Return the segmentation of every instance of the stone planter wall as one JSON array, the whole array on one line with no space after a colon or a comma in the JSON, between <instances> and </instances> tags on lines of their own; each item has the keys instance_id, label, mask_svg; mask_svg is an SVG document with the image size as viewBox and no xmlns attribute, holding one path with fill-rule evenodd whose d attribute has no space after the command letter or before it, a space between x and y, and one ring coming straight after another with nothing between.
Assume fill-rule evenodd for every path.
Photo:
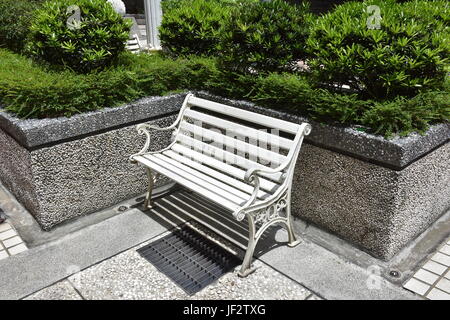
<instances>
[{"instance_id":1,"label":"stone planter wall","mask_svg":"<svg viewBox=\"0 0 450 320\"><path fill-rule=\"evenodd\" d=\"M450 207L450 124L434 125L424 136L416 135L388 140L353 129L319 124L299 117L272 109L262 108L248 102L230 100L197 91L198 96L298 123L305 121L312 123L313 131L305 140L296 168L293 186L293 212L296 216L328 230L351 242L378 258L388 259L424 230ZM136 135L135 124L152 121L164 126L173 122L186 94L165 97L146 98L125 106L66 118L22 121L0 111L0 180L34 216L44 229L48 229L66 220L96 211L145 192L146 178L143 169L128 162L128 156L140 150L145 139ZM153 136L152 148L159 149L169 143L169 134Z\"/></svg>"},{"instance_id":2,"label":"stone planter wall","mask_svg":"<svg viewBox=\"0 0 450 320\"><path fill-rule=\"evenodd\" d=\"M60 223L75 217L91 213L144 193L146 189L146 177L144 168L128 163L128 157L142 148L146 138L138 135L135 128L137 123L152 122L160 126L169 126L175 119L185 95L173 95L173 96L142 99L132 104L66 118L21 121L4 112L0 112L0 180L33 215L43 229L47 230ZM153 135L151 149L155 150L165 147L170 141L170 132Z\"/></svg>"}]
</instances>

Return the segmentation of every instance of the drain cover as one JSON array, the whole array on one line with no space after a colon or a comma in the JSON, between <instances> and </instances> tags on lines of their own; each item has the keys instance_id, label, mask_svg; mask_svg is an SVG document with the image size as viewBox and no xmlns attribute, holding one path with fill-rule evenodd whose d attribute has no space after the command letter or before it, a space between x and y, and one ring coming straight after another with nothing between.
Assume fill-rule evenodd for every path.
<instances>
[{"instance_id":1,"label":"drain cover","mask_svg":"<svg viewBox=\"0 0 450 320\"><path fill-rule=\"evenodd\" d=\"M159 271L163 273L190 295L192 295L204 288L241 263L240 259L215 243L189 228L185 226L164 237L157 240L144 247L137 250L139 254L155 266Z\"/></svg>"}]
</instances>

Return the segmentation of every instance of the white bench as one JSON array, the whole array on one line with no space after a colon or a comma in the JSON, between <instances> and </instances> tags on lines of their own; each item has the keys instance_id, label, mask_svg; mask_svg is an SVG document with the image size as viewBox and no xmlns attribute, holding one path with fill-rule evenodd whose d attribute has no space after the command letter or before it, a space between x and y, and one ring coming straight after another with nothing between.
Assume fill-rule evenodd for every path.
<instances>
[{"instance_id":1,"label":"white bench","mask_svg":"<svg viewBox=\"0 0 450 320\"><path fill-rule=\"evenodd\" d=\"M149 182L144 208L152 208L151 195L155 177L154 173L158 173L226 208L239 221L247 218L249 226L249 239L244 259L239 275L244 277L253 271L251 265L256 244L263 233L270 226L279 222L287 228L289 239L288 246L295 246L298 242L293 230L291 215L291 192L294 169L304 137L310 133L312 127L308 123L298 124L277 119L241 109L199 98L189 93L185 99L177 119L171 126L164 128L155 127L148 124L137 125L138 134L145 134L147 139L143 149L130 157L130 161L142 164L147 170ZM173 139L169 146L159 151L149 152L150 140L150 130L174 130Z\"/></svg>"}]
</instances>

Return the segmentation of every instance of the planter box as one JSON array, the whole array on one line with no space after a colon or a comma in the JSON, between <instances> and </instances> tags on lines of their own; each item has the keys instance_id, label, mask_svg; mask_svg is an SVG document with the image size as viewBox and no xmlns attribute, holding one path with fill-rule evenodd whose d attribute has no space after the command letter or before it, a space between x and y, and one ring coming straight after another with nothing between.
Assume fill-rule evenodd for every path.
<instances>
[{"instance_id":1,"label":"planter box","mask_svg":"<svg viewBox=\"0 0 450 320\"><path fill-rule=\"evenodd\" d=\"M136 124L146 122L152 122L160 126L169 126L175 119L185 96L181 94L164 97L145 98L131 104L78 115L68 118L20 120L5 112L0 112L0 180L33 215L44 230L48 230L58 224L75 217L91 213L144 193L146 189L146 176L144 168L128 163L128 157L142 148L146 137L137 135ZM170 132L153 135L151 149L157 150L167 145L170 140Z\"/></svg>"},{"instance_id":2,"label":"planter box","mask_svg":"<svg viewBox=\"0 0 450 320\"><path fill-rule=\"evenodd\" d=\"M450 124L434 125L424 136L416 135L388 140L352 129L319 124L309 121L314 129L305 141L295 172L293 187L293 212L296 216L326 229L355 244L378 258L388 259L424 230L450 207L450 143ZM44 229L49 229L59 223L78 216L94 212L145 192L146 178L143 168L128 163L128 156L140 150L145 138L136 139L135 124L152 121L164 126L173 122L186 94L165 97L146 98L125 106L65 118L21 121L4 112L0 112L0 180L34 216ZM262 108L248 102L225 99L198 91L198 96L298 123L309 120L272 109ZM154 136L152 148L158 149L169 143L169 134Z\"/></svg>"}]
</instances>

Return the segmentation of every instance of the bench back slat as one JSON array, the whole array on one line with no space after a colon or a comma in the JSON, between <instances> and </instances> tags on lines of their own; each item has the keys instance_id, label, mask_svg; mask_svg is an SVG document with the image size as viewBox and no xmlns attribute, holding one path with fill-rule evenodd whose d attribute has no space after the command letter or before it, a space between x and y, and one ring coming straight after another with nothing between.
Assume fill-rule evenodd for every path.
<instances>
[{"instance_id":1,"label":"bench back slat","mask_svg":"<svg viewBox=\"0 0 450 320\"><path fill-rule=\"evenodd\" d=\"M256 112L247 111L239 108L233 107L218 103L193 96L189 98L188 103L191 106L195 106L199 107L222 114L240 119L254 123L271 128L278 129L281 131L287 132L295 135L299 131L300 125L295 123L286 121L255 113Z\"/></svg>"},{"instance_id":2,"label":"bench back slat","mask_svg":"<svg viewBox=\"0 0 450 320\"><path fill-rule=\"evenodd\" d=\"M211 141L221 146L226 146L228 150L235 150L239 153L244 154L249 154L250 158L263 160L274 165L278 165L285 161L286 156L244 141L221 133L214 130L208 129L183 121L181 124L181 129L186 131L192 134L194 139L197 139L201 141Z\"/></svg>"},{"instance_id":3,"label":"bench back slat","mask_svg":"<svg viewBox=\"0 0 450 320\"><path fill-rule=\"evenodd\" d=\"M176 138L178 142L182 143L184 145L216 159L222 162L238 166L245 169L255 168L259 168L263 170L271 169L270 168L250 160L243 157L217 147L192 138L186 135L182 134L178 134ZM281 182L283 174L281 171L277 173L271 174L260 173L265 177L276 181L277 182Z\"/></svg>"},{"instance_id":4,"label":"bench back slat","mask_svg":"<svg viewBox=\"0 0 450 320\"><path fill-rule=\"evenodd\" d=\"M240 135L245 136L261 143L266 143L272 145L276 145L280 148L288 150L293 146L293 141L280 136L269 133L262 130L258 130L250 127L203 113L193 110L187 109L184 114L185 116L198 121L223 129L227 130L227 135L232 134Z\"/></svg>"}]
</instances>

